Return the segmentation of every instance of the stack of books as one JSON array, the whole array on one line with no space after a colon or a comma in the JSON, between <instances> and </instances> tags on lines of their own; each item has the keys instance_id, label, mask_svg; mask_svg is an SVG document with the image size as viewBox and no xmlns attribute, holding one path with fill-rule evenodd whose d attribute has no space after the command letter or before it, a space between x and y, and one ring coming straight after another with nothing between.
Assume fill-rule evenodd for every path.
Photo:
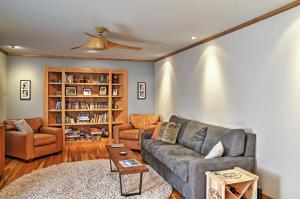
<instances>
[{"instance_id":1,"label":"stack of books","mask_svg":"<svg viewBox=\"0 0 300 199\"><path fill-rule=\"evenodd\" d=\"M65 132L66 136L66 140L68 141L75 140L81 140L85 138L85 133L81 131L78 129L66 128Z\"/></svg>"}]
</instances>

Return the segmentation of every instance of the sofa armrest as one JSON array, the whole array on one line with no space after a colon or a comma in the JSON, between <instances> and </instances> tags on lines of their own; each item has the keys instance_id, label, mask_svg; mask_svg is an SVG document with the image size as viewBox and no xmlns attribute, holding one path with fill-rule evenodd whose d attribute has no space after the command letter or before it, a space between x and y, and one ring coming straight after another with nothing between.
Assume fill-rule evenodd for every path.
<instances>
[{"instance_id":1,"label":"sofa armrest","mask_svg":"<svg viewBox=\"0 0 300 199\"><path fill-rule=\"evenodd\" d=\"M141 133L141 139L140 137L141 141L141 148L143 148L143 143L145 139L151 139L152 133L153 132L145 132Z\"/></svg>"},{"instance_id":2,"label":"sofa armrest","mask_svg":"<svg viewBox=\"0 0 300 199\"><path fill-rule=\"evenodd\" d=\"M248 171L253 172L255 167L255 157L249 157L240 156L236 157L224 157L209 159L200 159L192 160L189 164L189 180L188 178L189 186L189 191L190 197L188 198L201 198L205 199L206 197L206 177L205 172L208 171L218 171L222 170L231 169L235 167L239 167Z\"/></svg>"},{"instance_id":3,"label":"sofa armrest","mask_svg":"<svg viewBox=\"0 0 300 199\"><path fill-rule=\"evenodd\" d=\"M145 129L143 130L146 132L152 132L153 133L157 125L151 125L149 126Z\"/></svg>"},{"instance_id":4,"label":"sofa armrest","mask_svg":"<svg viewBox=\"0 0 300 199\"><path fill-rule=\"evenodd\" d=\"M117 125L113 127L113 142L115 143L119 143L119 132L125 130L129 130L134 128L132 124L130 123L127 124Z\"/></svg>"},{"instance_id":5,"label":"sofa armrest","mask_svg":"<svg viewBox=\"0 0 300 199\"><path fill-rule=\"evenodd\" d=\"M34 158L33 138L33 133L31 132L25 133L27 132L11 131L6 131L5 134L5 154L11 156L19 158L26 160L30 160Z\"/></svg>"},{"instance_id":6,"label":"sofa armrest","mask_svg":"<svg viewBox=\"0 0 300 199\"><path fill-rule=\"evenodd\" d=\"M63 130L62 128L48 127L42 127L39 129L39 133L50 134L55 135L57 138L57 148L58 146L57 152L62 151L63 149L63 138L64 140Z\"/></svg>"}]
</instances>

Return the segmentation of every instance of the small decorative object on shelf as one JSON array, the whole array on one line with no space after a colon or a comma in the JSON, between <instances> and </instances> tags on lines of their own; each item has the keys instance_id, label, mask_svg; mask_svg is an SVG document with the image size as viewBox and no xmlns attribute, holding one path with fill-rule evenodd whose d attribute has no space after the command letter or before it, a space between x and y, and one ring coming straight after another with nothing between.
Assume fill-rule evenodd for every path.
<instances>
[{"instance_id":1,"label":"small decorative object on shelf","mask_svg":"<svg viewBox=\"0 0 300 199\"><path fill-rule=\"evenodd\" d=\"M257 199L257 186L258 176L255 175L247 171L237 167L233 169L214 172L206 172L207 184L206 199L237 199L242 198L253 199Z\"/></svg>"},{"instance_id":2,"label":"small decorative object on shelf","mask_svg":"<svg viewBox=\"0 0 300 199\"><path fill-rule=\"evenodd\" d=\"M141 98L142 100L146 99L146 82L138 82L137 85L137 97L140 101Z\"/></svg>"},{"instance_id":3,"label":"small decorative object on shelf","mask_svg":"<svg viewBox=\"0 0 300 199\"><path fill-rule=\"evenodd\" d=\"M20 80L20 99L23 100L30 100L31 98L31 80Z\"/></svg>"},{"instance_id":4,"label":"small decorative object on shelf","mask_svg":"<svg viewBox=\"0 0 300 199\"><path fill-rule=\"evenodd\" d=\"M84 88L83 91L83 95L88 96L92 94L92 90L89 88Z\"/></svg>"},{"instance_id":5,"label":"small decorative object on shelf","mask_svg":"<svg viewBox=\"0 0 300 199\"><path fill-rule=\"evenodd\" d=\"M62 94L62 92L60 91L56 91L56 96L61 96Z\"/></svg>"},{"instance_id":6,"label":"small decorative object on shelf","mask_svg":"<svg viewBox=\"0 0 300 199\"><path fill-rule=\"evenodd\" d=\"M114 88L112 92L113 97L114 96L117 96L118 94L118 89L116 88Z\"/></svg>"},{"instance_id":7,"label":"small decorative object on shelf","mask_svg":"<svg viewBox=\"0 0 300 199\"><path fill-rule=\"evenodd\" d=\"M107 94L107 86L100 86L99 89L99 95L104 96L108 95Z\"/></svg>"},{"instance_id":8,"label":"small decorative object on shelf","mask_svg":"<svg viewBox=\"0 0 300 199\"><path fill-rule=\"evenodd\" d=\"M76 89L77 91L76 87L66 87L66 96L76 96L77 94L77 92Z\"/></svg>"},{"instance_id":9,"label":"small decorative object on shelf","mask_svg":"<svg viewBox=\"0 0 300 199\"><path fill-rule=\"evenodd\" d=\"M105 74L101 74L100 77L100 83L108 83L107 75Z\"/></svg>"},{"instance_id":10,"label":"small decorative object on shelf","mask_svg":"<svg viewBox=\"0 0 300 199\"><path fill-rule=\"evenodd\" d=\"M62 117L63 116L60 115L56 116L56 124L62 124Z\"/></svg>"},{"instance_id":11,"label":"small decorative object on shelf","mask_svg":"<svg viewBox=\"0 0 300 199\"><path fill-rule=\"evenodd\" d=\"M66 83L74 83L73 79L73 75L67 75L66 78Z\"/></svg>"},{"instance_id":12,"label":"small decorative object on shelf","mask_svg":"<svg viewBox=\"0 0 300 199\"><path fill-rule=\"evenodd\" d=\"M112 83L119 83L119 75L115 74L113 74L112 77Z\"/></svg>"}]
</instances>

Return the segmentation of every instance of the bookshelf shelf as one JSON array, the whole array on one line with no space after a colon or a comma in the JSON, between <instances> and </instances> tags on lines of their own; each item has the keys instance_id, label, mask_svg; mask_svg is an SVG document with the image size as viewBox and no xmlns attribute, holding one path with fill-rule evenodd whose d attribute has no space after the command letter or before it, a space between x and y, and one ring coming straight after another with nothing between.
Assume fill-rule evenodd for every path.
<instances>
[{"instance_id":1,"label":"bookshelf shelf","mask_svg":"<svg viewBox=\"0 0 300 199\"><path fill-rule=\"evenodd\" d=\"M81 122L83 123L75 123L67 124L67 123L64 125L69 126L85 126L100 125L108 125L109 123L109 122L95 123L85 123Z\"/></svg>"},{"instance_id":2,"label":"bookshelf shelf","mask_svg":"<svg viewBox=\"0 0 300 199\"><path fill-rule=\"evenodd\" d=\"M64 96L67 98L109 98L109 96L94 95L78 95L74 96Z\"/></svg>"},{"instance_id":3,"label":"bookshelf shelf","mask_svg":"<svg viewBox=\"0 0 300 199\"><path fill-rule=\"evenodd\" d=\"M55 127L60 127L64 129L65 139L66 140L73 135L69 132L83 134L83 139L94 134L90 133L99 131L108 132L109 139L111 139L113 126L120 124L127 123L128 117L128 88L127 69L118 69L63 67L52 66L50 67L46 67L45 72L45 122L48 126Z\"/></svg>"},{"instance_id":4,"label":"bookshelf shelf","mask_svg":"<svg viewBox=\"0 0 300 199\"><path fill-rule=\"evenodd\" d=\"M109 111L109 109L66 109L65 112L98 112L105 111Z\"/></svg>"}]
</instances>

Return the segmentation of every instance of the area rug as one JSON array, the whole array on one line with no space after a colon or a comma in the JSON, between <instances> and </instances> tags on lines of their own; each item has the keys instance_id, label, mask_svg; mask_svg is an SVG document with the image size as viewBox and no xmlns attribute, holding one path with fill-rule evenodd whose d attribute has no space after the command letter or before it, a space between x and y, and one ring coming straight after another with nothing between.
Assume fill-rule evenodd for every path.
<instances>
[{"instance_id":1,"label":"area rug","mask_svg":"<svg viewBox=\"0 0 300 199\"><path fill-rule=\"evenodd\" d=\"M91 199L122 199L126 197L120 196L120 186L118 173L114 172L110 172L109 160L90 160L85 161L57 164L25 175L17 179L0 191L0 198L3 199L84 199L82 198ZM172 192L172 187L149 166L148 165L150 171L145 173L143 179L142 195L128 197L126 198L147 199L168 199ZM138 192L139 174L122 175L123 188L124 192Z\"/></svg>"}]
</instances>

